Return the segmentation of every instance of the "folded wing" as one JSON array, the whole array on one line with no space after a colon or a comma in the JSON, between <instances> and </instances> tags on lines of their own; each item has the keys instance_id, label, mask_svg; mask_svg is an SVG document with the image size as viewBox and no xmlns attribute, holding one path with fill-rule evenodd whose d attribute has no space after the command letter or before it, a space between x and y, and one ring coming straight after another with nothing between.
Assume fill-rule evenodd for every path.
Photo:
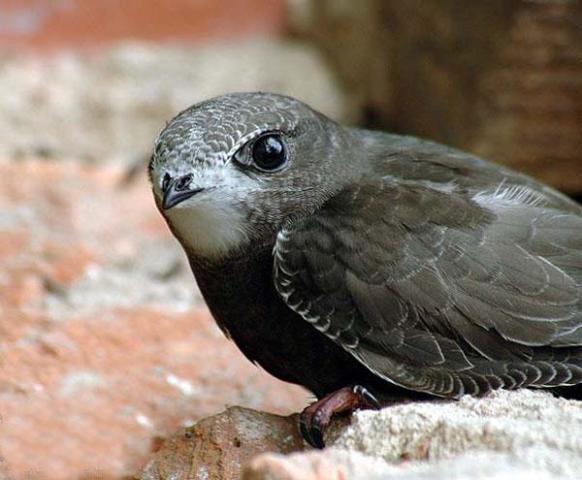
<instances>
[{"instance_id":1,"label":"folded wing","mask_svg":"<svg viewBox=\"0 0 582 480\"><path fill-rule=\"evenodd\" d=\"M409 388L443 396L458 396L464 393L480 393L500 387L571 385L582 381L582 216L544 207L542 198L512 187L471 195L462 191L444 191L414 182L396 182L388 178L348 187L313 215L289 225L280 232L275 248L274 280L278 291L287 304L313 326L348 351L371 370L390 381Z\"/></svg>"}]
</instances>

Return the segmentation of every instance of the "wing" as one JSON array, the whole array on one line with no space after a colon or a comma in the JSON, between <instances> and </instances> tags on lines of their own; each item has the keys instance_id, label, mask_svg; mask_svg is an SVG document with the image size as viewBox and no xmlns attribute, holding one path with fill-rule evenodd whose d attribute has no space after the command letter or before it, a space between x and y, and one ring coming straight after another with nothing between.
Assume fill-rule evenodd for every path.
<instances>
[{"instance_id":1,"label":"wing","mask_svg":"<svg viewBox=\"0 0 582 480\"><path fill-rule=\"evenodd\" d=\"M501 186L493 191L472 195L458 191L445 192L419 183L386 179L347 187L311 216L291 224L279 232L274 251L274 278L278 292L290 308L380 376L401 386L442 396L458 396L464 393L480 393L500 387L571 385L582 381L582 216L544 207L542 197L521 187Z\"/></svg>"}]
</instances>

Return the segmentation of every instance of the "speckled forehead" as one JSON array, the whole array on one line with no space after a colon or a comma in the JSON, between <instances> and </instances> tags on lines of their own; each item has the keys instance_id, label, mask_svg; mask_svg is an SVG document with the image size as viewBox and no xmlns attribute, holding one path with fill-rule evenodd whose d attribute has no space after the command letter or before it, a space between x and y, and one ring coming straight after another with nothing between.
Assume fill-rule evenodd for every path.
<instances>
[{"instance_id":1,"label":"speckled forehead","mask_svg":"<svg viewBox=\"0 0 582 480\"><path fill-rule=\"evenodd\" d=\"M297 108L277 98L256 98L246 101L236 98L225 97L197 105L185 111L173 120L160 135L156 144L156 155L163 155L167 160L179 159L182 164L207 164L211 165L224 164L239 146L253 137L267 130L293 130L298 120Z\"/></svg>"}]
</instances>

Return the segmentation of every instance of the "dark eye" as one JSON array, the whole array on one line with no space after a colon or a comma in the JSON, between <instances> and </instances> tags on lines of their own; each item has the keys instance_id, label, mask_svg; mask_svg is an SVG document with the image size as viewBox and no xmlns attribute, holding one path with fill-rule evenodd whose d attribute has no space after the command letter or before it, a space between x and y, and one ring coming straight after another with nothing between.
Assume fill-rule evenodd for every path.
<instances>
[{"instance_id":1,"label":"dark eye","mask_svg":"<svg viewBox=\"0 0 582 480\"><path fill-rule=\"evenodd\" d=\"M267 171L274 171L280 169L287 161L287 151L284 143L280 135L276 134L267 134L258 138L254 143L252 149L252 158L254 163L260 170Z\"/></svg>"}]
</instances>

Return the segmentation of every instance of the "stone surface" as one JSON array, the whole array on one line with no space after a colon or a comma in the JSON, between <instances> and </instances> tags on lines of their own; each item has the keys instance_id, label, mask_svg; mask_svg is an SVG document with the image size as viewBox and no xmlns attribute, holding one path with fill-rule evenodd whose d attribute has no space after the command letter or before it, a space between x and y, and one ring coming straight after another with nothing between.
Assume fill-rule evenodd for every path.
<instances>
[{"instance_id":1,"label":"stone surface","mask_svg":"<svg viewBox=\"0 0 582 480\"><path fill-rule=\"evenodd\" d=\"M259 455L249 462L243 472L242 480L423 480L529 480L533 478L543 480L572 480L578 477L565 476L538 470L504 454L475 453L459 456L451 460L445 460L435 463L423 463L394 465L372 456L364 455L356 451L332 448L322 452L297 453L289 455L267 454Z\"/></svg>"},{"instance_id":2,"label":"stone surface","mask_svg":"<svg viewBox=\"0 0 582 480\"><path fill-rule=\"evenodd\" d=\"M178 428L233 404L287 414L302 408L308 399L305 391L277 381L248 362L217 328L202 304L184 257L156 210L144 172L127 181L126 170L118 166L85 166L74 162L25 159L18 161L0 161L0 478L12 479L117 479L140 470L161 439Z\"/></svg>"},{"instance_id":3,"label":"stone surface","mask_svg":"<svg viewBox=\"0 0 582 480\"><path fill-rule=\"evenodd\" d=\"M364 0L360 2L345 0L289 0L296 33L319 44L341 74L348 91L351 107L358 111L363 122L373 126L430 138L477 153L492 160L509 164L571 193L582 194L582 95L582 0L529 0L474 2L459 0Z\"/></svg>"},{"instance_id":4,"label":"stone surface","mask_svg":"<svg viewBox=\"0 0 582 480\"><path fill-rule=\"evenodd\" d=\"M313 452L285 457L270 454L257 457L250 462L243 476L244 480L260 480L371 479L472 479L509 480L535 478L552 479L577 479L582 468L582 402L555 398L546 392L521 390L516 392L498 391L481 400L467 396L456 402L444 401L422 402L391 406L379 412L364 411L356 414L350 426L330 432L328 442L333 448L320 452Z\"/></svg>"},{"instance_id":5,"label":"stone surface","mask_svg":"<svg viewBox=\"0 0 582 480\"><path fill-rule=\"evenodd\" d=\"M254 41L214 46L182 48L149 44L127 44L114 47L93 56L75 53L44 57L6 54L0 57L0 156L12 158L33 155L62 160L132 164L148 157L154 140L167 121L191 104L228 92L264 90L289 94L302 99L336 119L345 118L344 98L336 81L315 49L296 43Z\"/></svg>"},{"instance_id":6,"label":"stone surface","mask_svg":"<svg viewBox=\"0 0 582 480\"><path fill-rule=\"evenodd\" d=\"M304 449L304 444L299 432L297 416L282 417L233 406L220 414L201 420L191 427L177 433L167 440L139 477L142 480L196 480L200 479L215 480L238 480L241 475L241 466L260 453L269 452L287 453Z\"/></svg>"},{"instance_id":7,"label":"stone surface","mask_svg":"<svg viewBox=\"0 0 582 480\"><path fill-rule=\"evenodd\" d=\"M243 480L358 480L369 480L385 478L387 473L396 469L382 460L363 455L358 452L352 452L336 449L328 449L323 452L315 451L285 455L271 453L259 455L251 460L245 467L242 477Z\"/></svg>"}]
</instances>

